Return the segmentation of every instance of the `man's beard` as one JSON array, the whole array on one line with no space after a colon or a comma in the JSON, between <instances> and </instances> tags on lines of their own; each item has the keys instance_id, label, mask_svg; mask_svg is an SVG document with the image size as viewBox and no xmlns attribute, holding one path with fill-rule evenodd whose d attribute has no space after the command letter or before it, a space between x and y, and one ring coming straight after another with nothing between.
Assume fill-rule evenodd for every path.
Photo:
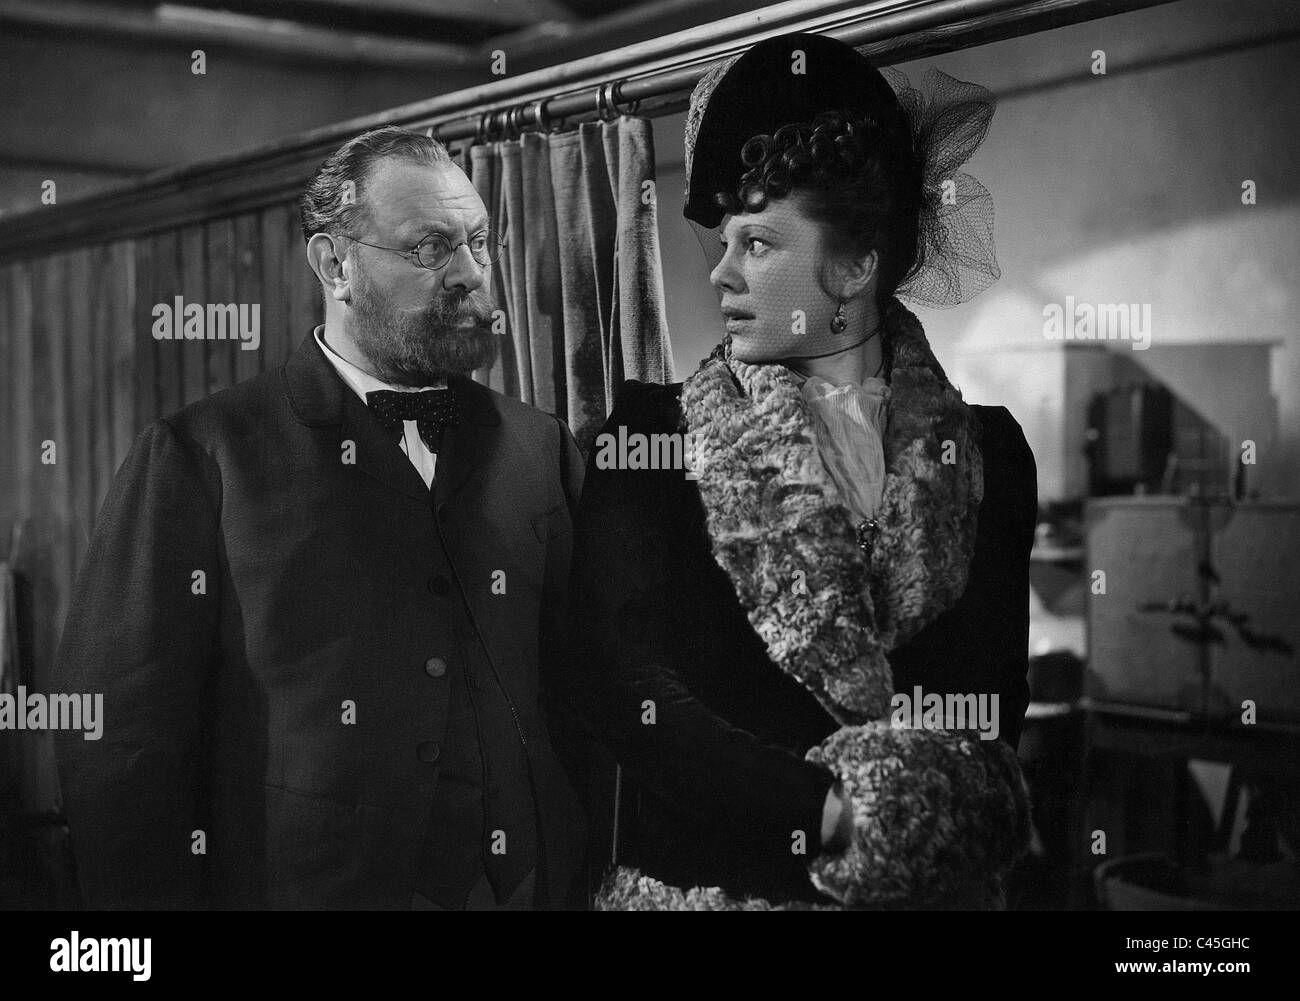
<instances>
[{"instance_id":1,"label":"man's beard","mask_svg":"<svg viewBox=\"0 0 1300 1001\"><path fill-rule=\"evenodd\" d=\"M443 292L422 311L391 309L363 271L354 277L352 306L356 324L349 333L377 377L390 384L414 388L430 385L451 376L467 376L476 370L490 366L496 360L497 337L491 330L492 306L484 292Z\"/></svg>"}]
</instances>

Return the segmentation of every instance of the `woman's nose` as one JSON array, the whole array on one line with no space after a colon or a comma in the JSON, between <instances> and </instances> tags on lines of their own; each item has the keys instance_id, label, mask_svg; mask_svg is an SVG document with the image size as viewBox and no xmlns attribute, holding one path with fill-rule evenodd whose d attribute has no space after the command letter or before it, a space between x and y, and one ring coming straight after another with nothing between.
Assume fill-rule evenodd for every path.
<instances>
[{"instance_id":1,"label":"woman's nose","mask_svg":"<svg viewBox=\"0 0 1300 1001\"><path fill-rule=\"evenodd\" d=\"M710 274L710 281L716 289L733 293L741 291L739 275L729 252L724 252L723 256Z\"/></svg>"}]
</instances>

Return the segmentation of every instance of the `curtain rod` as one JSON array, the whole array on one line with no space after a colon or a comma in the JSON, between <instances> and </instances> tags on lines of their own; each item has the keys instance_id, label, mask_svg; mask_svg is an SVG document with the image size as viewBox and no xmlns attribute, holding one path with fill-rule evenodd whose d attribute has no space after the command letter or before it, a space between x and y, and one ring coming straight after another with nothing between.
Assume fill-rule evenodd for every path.
<instances>
[{"instance_id":1,"label":"curtain rod","mask_svg":"<svg viewBox=\"0 0 1300 1001\"><path fill-rule=\"evenodd\" d=\"M1051 0L1029 3L1013 0L948 0L941 2L877 5L835 19L837 23L817 32L854 46L881 64L915 59L952 50L952 42L960 36L963 48L1029 32L1024 29L1042 30L1166 3L1171 0ZM582 88L478 111L472 115L450 112L419 124L434 137L449 144L464 141L475 143L516 137L525 131L546 131L589 118L605 119L620 114L666 114L686 108L690 93L709 65L764 40L793 30L787 25L748 34L740 45L713 46L704 58L697 52L652 72L587 85Z\"/></svg>"},{"instance_id":2,"label":"curtain rod","mask_svg":"<svg viewBox=\"0 0 1300 1001\"><path fill-rule=\"evenodd\" d=\"M170 168L55 206L44 206L0 219L0 261L105 243L264 208L293 199L321 161L348 138L377 126L395 124L430 133L451 144L487 137L632 110L651 118L685 108L694 85L710 64L767 38L797 30L825 34L856 46L880 62L900 62L1165 3L1172 0L880 0L791 0L564 64L306 132L278 142L193 165Z\"/></svg>"}]
</instances>

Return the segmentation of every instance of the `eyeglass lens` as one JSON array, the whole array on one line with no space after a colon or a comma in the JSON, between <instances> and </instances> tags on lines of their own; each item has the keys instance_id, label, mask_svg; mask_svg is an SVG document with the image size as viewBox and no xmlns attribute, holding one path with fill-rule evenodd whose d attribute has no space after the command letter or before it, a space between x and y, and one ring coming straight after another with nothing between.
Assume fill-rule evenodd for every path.
<instances>
[{"instance_id":1,"label":"eyeglass lens","mask_svg":"<svg viewBox=\"0 0 1300 1001\"><path fill-rule=\"evenodd\" d=\"M450 260L454 250L449 240L439 234L430 234L416 247L416 254L421 265L426 268L437 269L444 267ZM472 256L476 262L483 266L495 263L499 258L502 244L498 235L492 231L485 231L472 235L466 242Z\"/></svg>"}]
</instances>

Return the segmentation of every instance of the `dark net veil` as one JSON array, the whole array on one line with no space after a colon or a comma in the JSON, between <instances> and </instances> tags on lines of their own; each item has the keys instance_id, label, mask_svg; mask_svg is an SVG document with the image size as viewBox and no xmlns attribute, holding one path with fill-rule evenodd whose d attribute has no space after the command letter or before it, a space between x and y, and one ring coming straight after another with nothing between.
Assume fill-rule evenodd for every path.
<instances>
[{"instance_id":1,"label":"dark net veil","mask_svg":"<svg viewBox=\"0 0 1300 1001\"><path fill-rule=\"evenodd\" d=\"M879 70L894 91L909 123L913 143L923 165L923 192L919 218L916 260L894 294L920 306L947 308L967 302L1000 279L994 241L994 212L991 194L976 178L958 169L970 159L987 136L997 100L987 88L955 78L936 69L927 70L921 89L912 86L906 74L890 66ZM688 168L696 130L710 93L735 58L716 64L696 87L687 123ZM711 270L721 258L720 227L706 227L691 221Z\"/></svg>"}]
</instances>

